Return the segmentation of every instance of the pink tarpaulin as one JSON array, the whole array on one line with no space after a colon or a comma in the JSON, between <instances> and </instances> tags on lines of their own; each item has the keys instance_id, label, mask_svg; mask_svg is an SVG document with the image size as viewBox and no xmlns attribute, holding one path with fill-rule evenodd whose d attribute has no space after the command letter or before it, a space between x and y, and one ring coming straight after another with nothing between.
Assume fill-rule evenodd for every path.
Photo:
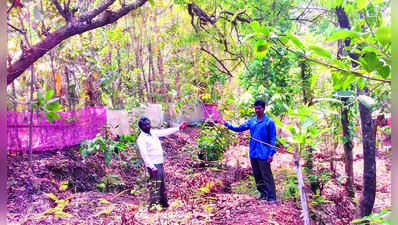
<instances>
[{"instance_id":1,"label":"pink tarpaulin","mask_svg":"<svg viewBox=\"0 0 398 225\"><path fill-rule=\"evenodd\" d=\"M78 144L84 140L94 138L102 129L106 123L106 108L102 107L93 107L70 112L63 112L57 113L61 116L61 120L55 120L53 123L48 121L44 113L33 113L32 151L41 151L55 149L61 149L66 146L70 146ZM29 147L29 130L30 112L23 112L7 111L8 152L13 152L28 151Z\"/></svg>"}]
</instances>

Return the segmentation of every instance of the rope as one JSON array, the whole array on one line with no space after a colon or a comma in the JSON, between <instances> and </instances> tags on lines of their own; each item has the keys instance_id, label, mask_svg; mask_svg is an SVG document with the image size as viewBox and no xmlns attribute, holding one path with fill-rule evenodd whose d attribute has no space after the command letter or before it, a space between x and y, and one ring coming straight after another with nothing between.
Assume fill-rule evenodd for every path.
<instances>
[{"instance_id":1,"label":"rope","mask_svg":"<svg viewBox=\"0 0 398 225\"><path fill-rule=\"evenodd\" d=\"M253 137L249 137L252 139L258 142L266 145L270 147L276 148L277 150L281 150L281 148L279 148L270 144L257 139Z\"/></svg>"}]
</instances>

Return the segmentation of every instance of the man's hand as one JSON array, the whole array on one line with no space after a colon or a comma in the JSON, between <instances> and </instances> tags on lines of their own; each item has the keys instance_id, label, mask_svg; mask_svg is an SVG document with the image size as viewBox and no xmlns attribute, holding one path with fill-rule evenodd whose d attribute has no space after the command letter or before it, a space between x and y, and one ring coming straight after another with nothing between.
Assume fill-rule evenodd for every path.
<instances>
[{"instance_id":1,"label":"man's hand","mask_svg":"<svg viewBox=\"0 0 398 225\"><path fill-rule=\"evenodd\" d=\"M185 120L179 127L180 130L183 130L188 124Z\"/></svg>"},{"instance_id":2,"label":"man's hand","mask_svg":"<svg viewBox=\"0 0 398 225\"><path fill-rule=\"evenodd\" d=\"M220 118L217 122L223 125L225 125L226 121L222 118Z\"/></svg>"},{"instance_id":3,"label":"man's hand","mask_svg":"<svg viewBox=\"0 0 398 225\"><path fill-rule=\"evenodd\" d=\"M267 160L267 163L271 163L273 160L273 156L269 156Z\"/></svg>"}]
</instances>

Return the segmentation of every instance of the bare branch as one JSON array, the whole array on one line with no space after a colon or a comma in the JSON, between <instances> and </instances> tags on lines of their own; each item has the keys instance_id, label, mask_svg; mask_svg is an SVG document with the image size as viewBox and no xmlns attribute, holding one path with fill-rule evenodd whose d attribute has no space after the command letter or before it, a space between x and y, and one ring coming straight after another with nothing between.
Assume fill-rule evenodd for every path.
<instances>
[{"instance_id":1,"label":"bare branch","mask_svg":"<svg viewBox=\"0 0 398 225\"><path fill-rule=\"evenodd\" d=\"M7 9L7 14L9 14L9 13L15 5L17 0L13 0L12 4L8 10Z\"/></svg>"},{"instance_id":2,"label":"bare branch","mask_svg":"<svg viewBox=\"0 0 398 225\"><path fill-rule=\"evenodd\" d=\"M96 8L86 13L79 16L79 21L83 22L84 21L90 21L95 17L97 16L105 10L115 2L115 0L109 0L100 5Z\"/></svg>"},{"instance_id":3,"label":"bare branch","mask_svg":"<svg viewBox=\"0 0 398 225\"><path fill-rule=\"evenodd\" d=\"M233 77L233 75L226 67L222 62L221 60L217 58L214 54L202 47L201 46L200 50L205 52L211 56L221 65L224 70L224 72L225 72L231 77Z\"/></svg>"},{"instance_id":4,"label":"bare branch","mask_svg":"<svg viewBox=\"0 0 398 225\"><path fill-rule=\"evenodd\" d=\"M53 0L53 3L58 11L64 19L68 22L69 22L70 18L68 18L68 16L65 10L66 9L63 9L59 2L57 1L59 0Z\"/></svg>"},{"instance_id":5,"label":"bare branch","mask_svg":"<svg viewBox=\"0 0 398 225\"><path fill-rule=\"evenodd\" d=\"M9 26L15 30L16 31L22 34L23 35L27 34L25 33L27 32L22 30L18 28L17 28L9 23L7 23L8 25Z\"/></svg>"}]
</instances>

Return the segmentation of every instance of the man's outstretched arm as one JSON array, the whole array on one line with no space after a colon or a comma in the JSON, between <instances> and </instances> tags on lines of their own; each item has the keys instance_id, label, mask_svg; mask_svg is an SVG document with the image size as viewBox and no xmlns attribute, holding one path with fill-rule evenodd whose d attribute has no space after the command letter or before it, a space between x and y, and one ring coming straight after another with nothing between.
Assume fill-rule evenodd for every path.
<instances>
[{"instance_id":1,"label":"man's outstretched arm","mask_svg":"<svg viewBox=\"0 0 398 225\"><path fill-rule=\"evenodd\" d=\"M161 137L167 136L177 132L177 131L182 130L188 125L187 122L183 122L177 127L170 128L164 129L152 129L152 131L156 136Z\"/></svg>"},{"instance_id":2,"label":"man's outstretched arm","mask_svg":"<svg viewBox=\"0 0 398 225\"><path fill-rule=\"evenodd\" d=\"M250 128L249 123L249 121L248 121L245 123L239 126L234 126L231 124L227 122L223 119L221 119L220 118L219 123L223 124L229 129L236 132L241 132L249 129Z\"/></svg>"}]
</instances>

